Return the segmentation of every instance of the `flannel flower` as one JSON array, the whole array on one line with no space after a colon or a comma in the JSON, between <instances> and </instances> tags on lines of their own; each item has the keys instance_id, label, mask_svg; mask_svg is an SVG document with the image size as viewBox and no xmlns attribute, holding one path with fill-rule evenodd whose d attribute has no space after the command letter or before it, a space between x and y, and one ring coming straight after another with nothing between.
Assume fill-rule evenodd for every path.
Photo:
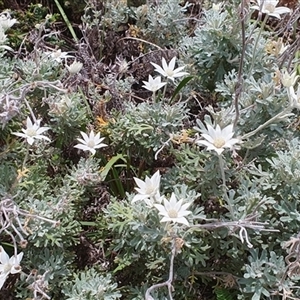
<instances>
[{"instance_id":1,"label":"flannel flower","mask_svg":"<svg viewBox=\"0 0 300 300\"><path fill-rule=\"evenodd\" d=\"M293 86L288 87L288 91L289 99L291 107L295 108L299 110L300 110L300 85L298 85L297 92L295 92L295 90Z\"/></svg>"},{"instance_id":2,"label":"flannel flower","mask_svg":"<svg viewBox=\"0 0 300 300\"><path fill-rule=\"evenodd\" d=\"M20 137L25 138L30 145L32 145L33 144L35 139L45 139L43 140L51 141L49 138L41 134L48 130L51 128L45 127L40 127L40 124L41 120L36 120L35 124L34 122L33 124L31 120L28 116L27 118L26 125L27 128L26 129L22 129L23 133L15 132L11 133L13 134Z\"/></svg>"},{"instance_id":3,"label":"flannel flower","mask_svg":"<svg viewBox=\"0 0 300 300\"><path fill-rule=\"evenodd\" d=\"M270 16L277 17L275 18L281 19L280 15L283 14L292 12L291 11L289 8L285 7L276 7L279 2L279 0L256 0L256 1L258 5L253 6L250 8L252 8L266 14Z\"/></svg>"},{"instance_id":4,"label":"flannel flower","mask_svg":"<svg viewBox=\"0 0 300 300\"><path fill-rule=\"evenodd\" d=\"M5 31L13 26L17 21L16 19L11 19L9 15L5 14L1 14L0 17L0 26L3 30L4 31Z\"/></svg>"},{"instance_id":5,"label":"flannel flower","mask_svg":"<svg viewBox=\"0 0 300 300\"><path fill-rule=\"evenodd\" d=\"M10 258L3 248L4 247L0 246L0 291L4 284L6 279L9 275L9 274L13 274L20 273L21 271L20 263L22 259L23 255L23 252L22 252L15 256L15 255Z\"/></svg>"},{"instance_id":6,"label":"flannel flower","mask_svg":"<svg viewBox=\"0 0 300 300\"><path fill-rule=\"evenodd\" d=\"M47 55L53 60L59 63L64 59L65 61L68 58L74 58L74 56L68 54L68 52L62 52L61 49L59 49L53 52L46 52L46 56Z\"/></svg>"},{"instance_id":7,"label":"flannel flower","mask_svg":"<svg viewBox=\"0 0 300 300\"><path fill-rule=\"evenodd\" d=\"M93 154L91 155L95 155L97 149L104 147L108 146L107 145L103 143L101 143L104 139L105 138L100 138L100 133L98 133L95 135L93 129L88 136L85 132L80 132L83 138L84 139L77 138L77 140L81 143L76 145L73 147L80 149L84 151L89 151Z\"/></svg>"},{"instance_id":8,"label":"flannel flower","mask_svg":"<svg viewBox=\"0 0 300 300\"><path fill-rule=\"evenodd\" d=\"M184 76L190 74L186 72L181 72L185 67L186 66L179 67L175 69L176 57L173 57L169 63L168 65L165 59L166 58L162 58L162 67L152 62L150 63L155 67L155 71L161 74L161 75L170 79L174 82L175 78Z\"/></svg>"},{"instance_id":9,"label":"flannel flower","mask_svg":"<svg viewBox=\"0 0 300 300\"><path fill-rule=\"evenodd\" d=\"M148 81L143 81L144 85L143 86L144 88L150 91L155 92L165 85L166 85L166 82L161 82L161 76L158 76L154 78L150 75L148 77Z\"/></svg>"},{"instance_id":10,"label":"flannel flower","mask_svg":"<svg viewBox=\"0 0 300 300\"><path fill-rule=\"evenodd\" d=\"M294 86L299 77L299 75L297 75L297 71L294 71L294 72L290 74L285 70L285 72L284 70L281 77L281 81L283 86L288 88Z\"/></svg>"},{"instance_id":11,"label":"flannel flower","mask_svg":"<svg viewBox=\"0 0 300 300\"><path fill-rule=\"evenodd\" d=\"M164 216L163 217L160 222L170 222L183 224L189 227L189 223L185 217L186 216L192 213L186 209L190 206L190 203L182 204L183 200L184 199L180 199L178 202L174 193L171 194L170 201L166 199L163 200L164 205L158 204L154 204L154 205L158 210L160 215Z\"/></svg>"},{"instance_id":12,"label":"flannel flower","mask_svg":"<svg viewBox=\"0 0 300 300\"><path fill-rule=\"evenodd\" d=\"M160 185L160 180L161 176L159 170L154 173L152 177L150 179L147 175L145 178L145 182L140 179L134 177L134 179L138 187L134 189L139 193L132 198L132 203L133 203L137 201L142 200L148 205L146 206L152 207L154 202L156 201L160 201L160 195L159 191Z\"/></svg>"},{"instance_id":13,"label":"flannel flower","mask_svg":"<svg viewBox=\"0 0 300 300\"><path fill-rule=\"evenodd\" d=\"M80 72L81 68L82 70L83 65L82 63L75 60L72 64L68 66L67 64L66 67L71 75L73 75L79 72Z\"/></svg>"},{"instance_id":14,"label":"flannel flower","mask_svg":"<svg viewBox=\"0 0 300 300\"><path fill-rule=\"evenodd\" d=\"M234 134L233 129L233 125L229 125L227 126L223 129L221 129L219 125L217 125L215 130L211 125L207 124L207 133L202 133L201 136L206 140L199 140L195 142L199 145L203 145L207 147L207 150L212 150L216 151L219 156L225 149L226 148L232 148L234 144L239 143L240 139L232 138Z\"/></svg>"},{"instance_id":15,"label":"flannel flower","mask_svg":"<svg viewBox=\"0 0 300 300\"><path fill-rule=\"evenodd\" d=\"M212 10L216 12L220 12L221 9L223 5L223 3L222 2L217 4L213 3L212 6Z\"/></svg>"}]
</instances>

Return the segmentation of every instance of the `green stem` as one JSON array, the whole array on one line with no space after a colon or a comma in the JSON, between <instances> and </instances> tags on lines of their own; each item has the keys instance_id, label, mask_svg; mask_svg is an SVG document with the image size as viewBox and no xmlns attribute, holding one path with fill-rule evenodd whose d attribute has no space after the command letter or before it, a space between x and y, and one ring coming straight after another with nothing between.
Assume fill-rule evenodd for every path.
<instances>
[{"instance_id":1,"label":"green stem","mask_svg":"<svg viewBox=\"0 0 300 300\"><path fill-rule=\"evenodd\" d=\"M252 57L251 68L250 66L249 74L251 74L253 69L255 58L255 56L257 48L258 42L261 36L262 32L263 31L268 18L268 14L267 13L261 25L259 33L256 39L253 52Z\"/></svg>"},{"instance_id":2,"label":"green stem","mask_svg":"<svg viewBox=\"0 0 300 300\"><path fill-rule=\"evenodd\" d=\"M234 219L234 212L233 205L230 200L227 194L226 180L225 176L224 165L224 161L222 155L223 154L219 154L218 156L219 160L220 171L222 179L222 187L224 198L225 199L227 203L227 207L233 219Z\"/></svg>"},{"instance_id":3,"label":"green stem","mask_svg":"<svg viewBox=\"0 0 300 300\"><path fill-rule=\"evenodd\" d=\"M152 95L153 103L156 103L156 97L155 99L156 94L154 90Z\"/></svg>"},{"instance_id":4,"label":"green stem","mask_svg":"<svg viewBox=\"0 0 300 300\"><path fill-rule=\"evenodd\" d=\"M24 101L30 113L33 120L33 123L36 123L37 121L36 117L35 116L32 109L27 100L26 97L24 97Z\"/></svg>"},{"instance_id":5,"label":"green stem","mask_svg":"<svg viewBox=\"0 0 300 300\"><path fill-rule=\"evenodd\" d=\"M22 165L22 170L25 170L26 164L28 158L29 152L29 145L27 142L27 146L26 149L27 147L24 159Z\"/></svg>"},{"instance_id":6,"label":"green stem","mask_svg":"<svg viewBox=\"0 0 300 300\"><path fill-rule=\"evenodd\" d=\"M54 0L56 4L56 5L60 12L70 32L72 36L76 43L77 41L78 43L78 39L72 26L69 20L62 7L58 1L59 0Z\"/></svg>"},{"instance_id":7,"label":"green stem","mask_svg":"<svg viewBox=\"0 0 300 300\"><path fill-rule=\"evenodd\" d=\"M276 120L281 118L287 114L291 112L291 107L288 107L282 111L264 123L254 130L244 135L241 139L246 139L254 135L261 130L270 124L271 124Z\"/></svg>"},{"instance_id":8,"label":"green stem","mask_svg":"<svg viewBox=\"0 0 300 300\"><path fill-rule=\"evenodd\" d=\"M168 83L168 79L167 78L167 82L165 86L164 85L163 96L161 97L165 98L165 96L167 88Z\"/></svg>"}]
</instances>

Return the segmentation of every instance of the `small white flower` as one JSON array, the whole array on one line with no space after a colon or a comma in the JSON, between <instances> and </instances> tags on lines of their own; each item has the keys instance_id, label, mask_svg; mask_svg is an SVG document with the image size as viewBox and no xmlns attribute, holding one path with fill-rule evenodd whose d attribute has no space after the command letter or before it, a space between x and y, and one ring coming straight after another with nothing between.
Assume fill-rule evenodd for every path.
<instances>
[{"instance_id":1,"label":"small white flower","mask_svg":"<svg viewBox=\"0 0 300 300\"><path fill-rule=\"evenodd\" d=\"M195 142L199 145L203 145L207 147L207 150L212 150L216 151L219 156L225 149L226 148L232 148L234 144L239 143L240 139L232 138L234 134L233 129L233 125L229 125L227 126L223 129L221 129L219 125L217 125L215 130L211 125L207 124L207 133L202 133L201 136L206 140L199 140Z\"/></svg>"},{"instance_id":2,"label":"small white flower","mask_svg":"<svg viewBox=\"0 0 300 300\"><path fill-rule=\"evenodd\" d=\"M222 2L217 4L213 3L212 6L212 10L216 12L219 12L221 10L223 3Z\"/></svg>"},{"instance_id":3,"label":"small white flower","mask_svg":"<svg viewBox=\"0 0 300 300\"><path fill-rule=\"evenodd\" d=\"M46 52L46 55L52 59L53 60L57 61L59 64L64 58L64 60L68 58L74 58L74 56L68 54L68 52L62 52L61 49L58 49L58 50L51 52Z\"/></svg>"},{"instance_id":4,"label":"small white flower","mask_svg":"<svg viewBox=\"0 0 300 300\"><path fill-rule=\"evenodd\" d=\"M164 198L164 205L158 204L154 204L154 205L159 211L159 215L162 215L163 217L160 222L168 222L170 221L174 223L180 223L189 226L189 224L185 216L186 216L192 213L186 209L190 206L190 202L182 205L183 199L180 199L178 202L174 193L172 193L170 200L170 201Z\"/></svg>"},{"instance_id":5,"label":"small white flower","mask_svg":"<svg viewBox=\"0 0 300 300\"><path fill-rule=\"evenodd\" d=\"M288 92L290 103L291 106L295 108L300 109L300 85L298 85L297 93L296 94L293 86L289 87L288 88Z\"/></svg>"},{"instance_id":6,"label":"small white flower","mask_svg":"<svg viewBox=\"0 0 300 300\"><path fill-rule=\"evenodd\" d=\"M74 58L74 56L70 55L68 55L68 52L62 52L61 49L58 49L58 50L51 52L46 52L46 55L50 56L50 58L60 63L63 59L66 60L64 59L70 58Z\"/></svg>"},{"instance_id":7,"label":"small white flower","mask_svg":"<svg viewBox=\"0 0 300 300\"><path fill-rule=\"evenodd\" d=\"M12 19L7 15L3 14L1 15L0 16L0 28L1 26L4 31L5 31L14 25L17 21L16 19Z\"/></svg>"},{"instance_id":8,"label":"small white flower","mask_svg":"<svg viewBox=\"0 0 300 300\"><path fill-rule=\"evenodd\" d=\"M285 69L282 74L281 81L283 85L284 86L290 88L288 87L294 86L296 82L299 77L300 76L298 76L296 71L291 74L289 74Z\"/></svg>"},{"instance_id":9,"label":"small white flower","mask_svg":"<svg viewBox=\"0 0 300 300\"><path fill-rule=\"evenodd\" d=\"M277 17L275 18L281 19L280 15L283 14L292 12L291 11L289 8L285 7L276 7L279 2L279 0L256 0L258 5L253 6L250 8L252 8L266 14L270 16Z\"/></svg>"},{"instance_id":10,"label":"small white flower","mask_svg":"<svg viewBox=\"0 0 300 300\"><path fill-rule=\"evenodd\" d=\"M128 71L129 67L129 63L126 60L119 57L117 57L117 63L116 63L118 67L118 73L120 74L124 74Z\"/></svg>"},{"instance_id":11,"label":"small white flower","mask_svg":"<svg viewBox=\"0 0 300 300\"><path fill-rule=\"evenodd\" d=\"M154 173L152 177L150 179L147 175L145 178L145 181L142 181L141 179L134 177L134 179L138 187L134 189L139 193L132 198L132 203L133 203L140 200L144 200L147 205L151 207L153 206L153 202L158 201L160 201L160 192L159 194L160 182L161 176L159 170Z\"/></svg>"},{"instance_id":12,"label":"small white flower","mask_svg":"<svg viewBox=\"0 0 300 300\"><path fill-rule=\"evenodd\" d=\"M153 78L150 74L148 77L148 81L143 81L144 85L143 86L144 88L150 91L155 92L165 85L166 85L166 82L161 82L161 76L157 76L157 77L153 79Z\"/></svg>"},{"instance_id":13,"label":"small white flower","mask_svg":"<svg viewBox=\"0 0 300 300\"><path fill-rule=\"evenodd\" d=\"M50 129L49 127L40 127L40 124L41 120L38 120L33 124L30 118L28 117L27 116L26 127L28 128L22 130L23 133L15 132L11 133L13 134L20 137L25 138L30 145L32 145L33 144L35 139L43 139L51 142L51 140L47 137L41 134L43 133Z\"/></svg>"},{"instance_id":14,"label":"small white flower","mask_svg":"<svg viewBox=\"0 0 300 300\"><path fill-rule=\"evenodd\" d=\"M83 65L82 63L75 60L70 66L66 65L66 67L71 75L78 73L81 69L82 69Z\"/></svg>"},{"instance_id":15,"label":"small white flower","mask_svg":"<svg viewBox=\"0 0 300 300\"><path fill-rule=\"evenodd\" d=\"M19 253L16 257L15 255L10 258L3 248L4 247L0 246L0 291L6 279L9 274L13 274L20 273L22 269L21 270L20 263L21 261L23 256L23 252Z\"/></svg>"},{"instance_id":16,"label":"small white flower","mask_svg":"<svg viewBox=\"0 0 300 300\"><path fill-rule=\"evenodd\" d=\"M78 144L73 147L80 149L84 151L89 151L93 154L91 155L95 155L96 151L96 149L102 148L107 146L106 144L102 143L101 143L104 139L105 138L100 138L100 132L99 132L95 135L93 129L88 136L85 132L80 132L83 138L84 139L77 138L77 140L82 144Z\"/></svg>"},{"instance_id":17,"label":"small white flower","mask_svg":"<svg viewBox=\"0 0 300 300\"><path fill-rule=\"evenodd\" d=\"M185 67L186 66L179 67L175 69L176 57L173 57L171 61L170 61L168 65L165 59L166 58L162 58L162 67L152 62L150 63L155 67L155 71L166 77L174 82L175 78L184 76L189 74L186 72L181 72Z\"/></svg>"}]
</instances>

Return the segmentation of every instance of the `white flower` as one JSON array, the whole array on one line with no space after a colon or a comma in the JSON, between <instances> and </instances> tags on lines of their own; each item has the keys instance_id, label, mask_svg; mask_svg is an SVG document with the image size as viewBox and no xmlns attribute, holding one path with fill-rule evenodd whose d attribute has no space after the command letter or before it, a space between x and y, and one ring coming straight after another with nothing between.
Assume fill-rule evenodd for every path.
<instances>
[{"instance_id":1,"label":"white flower","mask_svg":"<svg viewBox=\"0 0 300 300\"><path fill-rule=\"evenodd\" d=\"M34 139L43 139L48 141L52 141L49 138L41 134L50 129L49 127L40 127L40 124L41 120L38 120L33 124L30 118L28 116L27 119L26 124L27 128L26 129L22 129L23 133L15 132L12 133L15 135L24 138L26 138L28 143L31 145L34 143Z\"/></svg>"},{"instance_id":2,"label":"white flower","mask_svg":"<svg viewBox=\"0 0 300 300\"><path fill-rule=\"evenodd\" d=\"M4 247L0 246L0 289L1 289L6 279L9 274L13 274L20 273L21 271L20 263L22 259L23 255L23 252L19 253L16 257L15 255L10 258L3 248Z\"/></svg>"},{"instance_id":3,"label":"white flower","mask_svg":"<svg viewBox=\"0 0 300 300\"><path fill-rule=\"evenodd\" d=\"M97 148L98 149L104 147L108 146L107 145L103 143L101 143L104 139L105 138L100 138L100 132L95 135L93 129L88 136L85 132L80 132L83 138L84 139L77 138L77 140L82 144L78 144L73 147L80 149L84 151L90 151L94 156Z\"/></svg>"},{"instance_id":4,"label":"white flower","mask_svg":"<svg viewBox=\"0 0 300 300\"><path fill-rule=\"evenodd\" d=\"M160 195L159 191L160 185L160 180L161 176L159 170L154 173L152 177L150 179L147 175L145 178L145 181L142 181L141 179L134 177L134 179L138 187L134 189L139 193L132 198L132 203L133 203L140 200L144 200L147 205L151 207L153 206L153 202L156 201L160 201Z\"/></svg>"},{"instance_id":5,"label":"white flower","mask_svg":"<svg viewBox=\"0 0 300 300\"><path fill-rule=\"evenodd\" d=\"M285 45L283 42L283 38L278 38L277 41L273 40L268 41L265 47L265 51L269 54L275 55L277 57L287 50L289 47L289 45Z\"/></svg>"},{"instance_id":6,"label":"white flower","mask_svg":"<svg viewBox=\"0 0 300 300\"><path fill-rule=\"evenodd\" d=\"M61 49L59 49L53 52L46 52L47 55L51 57L51 59L52 59L60 63L63 60L61 59L74 58L74 56L68 55L68 52L62 52Z\"/></svg>"},{"instance_id":7,"label":"white flower","mask_svg":"<svg viewBox=\"0 0 300 300\"><path fill-rule=\"evenodd\" d=\"M129 66L128 62L124 59L122 59L119 57L117 57L117 63L116 63L118 66L118 73L120 74L124 74L128 71L129 67Z\"/></svg>"},{"instance_id":8,"label":"white flower","mask_svg":"<svg viewBox=\"0 0 300 300\"><path fill-rule=\"evenodd\" d=\"M185 210L190 206L190 202L182 205L183 199L177 201L176 197L174 193L172 193L171 197L169 202L165 197L164 200L164 205L158 204L154 204L154 205L159 211L159 215L162 215L163 217L160 222L166 222L171 221L174 223L180 223L189 226L189 224L185 216L191 214L191 211Z\"/></svg>"},{"instance_id":9,"label":"white flower","mask_svg":"<svg viewBox=\"0 0 300 300\"><path fill-rule=\"evenodd\" d=\"M134 179L138 187L134 189L139 193L133 198L132 203L133 203L140 200L144 200L149 206L152 206L153 201L159 201L160 197L159 191L160 185L160 180L161 176L159 170L154 173L152 177L150 179L147 175L145 178L145 181L143 181L138 178L134 177Z\"/></svg>"},{"instance_id":10,"label":"white flower","mask_svg":"<svg viewBox=\"0 0 300 300\"><path fill-rule=\"evenodd\" d=\"M290 74L285 70L282 74L281 81L283 85L284 86L289 88L290 87L294 86L296 82L299 77L297 74L297 71L296 71L291 74Z\"/></svg>"},{"instance_id":11,"label":"white flower","mask_svg":"<svg viewBox=\"0 0 300 300\"><path fill-rule=\"evenodd\" d=\"M81 69L82 69L83 65L81 62L77 62L76 59L70 66L66 65L66 67L71 75L78 73Z\"/></svg>"},{"instance_id":12,"label":"white flower","mask_svg":"<svg viewBox=\"0 0 300 300\"><path fill-rule=\"evenodd\" d=\"M216 12L219 12L222 7L223 3L222 2L217 4L213 3L212 6L212 10Z\"/></svg>"},{"instance_id":13,"label":"white flower","mask_svg":"<svg viewBox=\"0 0 300 300\"><path fill-rule=\"evenodd\" d=\"M148 81L143 81L144 84L143 87L148 90L154 92L158 90L165 85L166 85L166 82L161 82L161 76L157 76L154 80L153 78L150 74L148 77Z\"/></svg>"},{"instance_id":14,"label":"white flower","mask_svg":"<svg viewBox=\"0 0 300 300\"><path fill-rule=\"evenodd\" d=\"M291 106L295 108L300 109L300 85L298 85L297 93L296 94L293 86L289 87L288 88L288 92L290 103Z\"/></svg>"},{"instance_id":15,"label":"white flower","mask_svg":"<svg viewBox=\"0 0 300 300\"><path fill-rule=\"evenodd\" d=\"M227 126L223 129L222 130L218 124L215 129L207 123L207 133L204 133L200 135L206 140L199 140L195 142L199 145L203 145L207 147L207 150L215 150L218 154L219 156L225 149L223 148L232 148L234 144L239 143L240 139L232 138L234 134L233 129L233 125L229 125Z\"/></svg>"},{"instance_id":16,"label":"white flower","mask_svg":"<svg viewBox=\"0 0 300 300\"><path fill-rule=\"evenodd\" d=\"M5 31L14 25L17 21L16 19L12 19L7 15L3 14L1 15L0 16L0 28L1 26L4 31Z\"/></svg>"},{"instance_id":17,"label":"white flower","mask_svg":"<svg viewBox=\"0 0 300 300\"><path fill-rule=\"evenodd\" d=\"M276 7L279 1L280 0L256 0L258 5L252 6L253 9L261 11L262 13L266 13L267 15L275 17L279 19L281 19L280 14L289 13L292 11L289 8L285 7Z\"/></svg>"},{"instance_id":18,"label":"white flower","mask_svg":"<svg viewBox=\"0 0 300 300\"><path fill-rule=\"evenodd\" d=\"M173 57L171 61L167 65L165 58L162 58L162 67L152 62L150 63L155 67L155 71L159 73L165 77L174 81L175 78L184 76L189 74L186 72L181 72L185 67L185 66L174 69L175 67L176 57Z\"/></svg>"}]
</instances>

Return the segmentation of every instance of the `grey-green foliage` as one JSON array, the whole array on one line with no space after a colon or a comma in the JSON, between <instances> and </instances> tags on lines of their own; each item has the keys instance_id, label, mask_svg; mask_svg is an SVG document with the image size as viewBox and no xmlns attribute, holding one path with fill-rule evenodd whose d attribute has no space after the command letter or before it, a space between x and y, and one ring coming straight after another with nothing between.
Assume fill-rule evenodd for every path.
<instances>
[{"instance_id":1,"label":"grey-green foliage","mask_svg":"<svg viewBox=\"0 0 300 300\"><path fill-rule=\"evenodd\" d=\"M231 15L224 9L221 13L213 10L209 10L205 12L205 16L197 26L193 37L184 37L179 46L182 53L185 53L185 60L191 62L196 73L199 77L203 87L213 90L216 82L220 81L230 70L238 68L239 56L241 49L240 28L238 18Z\"/></svg>"},{"instance_id":2,"label":"grey-green foliage","mask_svg":"<svg viewBox=\"0 0 300 300\"><path fill-rule=\"evenodd\" d=\"M79 223L74 219L76 215L76 210L75 203L81 201L84 190L78 183L77 179L67 174L59 180L54 181L47 173L47 166L41 158L36 157L34 166L30 168L27 175L17 187L18 195L16 199L23 209L30 211L34 215L41 216L50 219L54 223L50 223L44 220L34 219L29 224L29 229L31 233L28 239L37 247L47 247L48 245L61 247L68 246L75 243L75 236L80 229Z\"/></svg>"},{"instance_id":3,"label":"grey-green foliage","mask_svg":"<svg viewBox=\"0 0 300 300\"><path fill-rule=\"evenodd\" d=\"M263 250L260 252L257 248L250 251L251 255L249 258L249 263L245 265L244 278L240 279L239 283L243 287L242 290L244 294L242 298L238 299L245 299L245 296L251 295L251 300L270 299L272 296L272 299L281 299L278 297L276 297L276 291L280 290L281 280L283 278L285 271L285 264L283 256L278 256L275 252L271 251Z\"/></svg>"},{"instance_id":4,"label":"grey-green foliage","mask_svg":"<svg viewBox=\"0 0 300 300\"><path fill-rule=\"evenodd\" d=\"M74 280L66 286L64 287L62 291L65 295L67 300L111 300L120 299L121 295L117 290L117 284L113 282L110 274L106 275L102 275L97 272L93 267L91 269L79 272L79 273L74 275Z\"/></svg>"},{"instance_id":5,"label":"grey-green foliage","mask_svg":"<svg viewBox=\"0 0 300 300\"><path fill-rule=\"evenodd\" d=\"M187 25L188 20L186 17L187 8L189 7L189 3L187 2L182 6L182 1L178 0L166 0L161 2L157 5L150 5L147 9L146 18L145 15L145 8L137 8L136 13L136 17L137 21L136 25L140 28L145 38L153 43L157 44L161 47L165 47L171 45L173 47L178 44L182 37L186 35L188 30Z\"/></svg>"},{"instance_id":6,"label":"grey-green foliage","mask_svg":"<svg viewBox=\"0 0 300 300\"><path fill-rule=\"evenodd\" d=\"M12 162L7 160L8 161L3 161L0 165L0 195L1 197L6 195L16 178L17 176L17 171L13 163Z\"/></svg>"},{"instance_id":7,"label":"grey-green foliage","mask_svg":"<svg viewBox=\"0 0 300 300\"><path fill-rule=\"evenodd\" d=\"M271 158L266 159L270 164L271 169L273 172L274 176L272 179L272 188L277 190L282 196L289 195L292 197L298 197L300 190L299 186L300 174L300 142L298 138L297 138L287 141L287 150L282 150L276 151L276 155Z\"/></svg>"},{"instance_id":8,"label":"grey-green foliage","mask_svg":"<svg viewBox=\"0 0 300 300\"><path fill-rule=\"evenodd\" d=\"M121 249L126 249L126 254L135 253L135 256L140 256L142 251L146 251L150 253L155 253L154 249L157 248L157 243L160 239L162 234L163 234L161 230L158 226L159 222L157 214L147 209L143 203L140 205L131 205L130 201L123 200L122 202L112 198L110 204L104 210L104 217L107 221L108 228L113 232L118 233L113 242L115 251L119 251Z\"/></svg>"},{"instance_id":9,"label":"grey-green foliage","mask_svg":"<svg viewBox=\"0 0 300 300\"><path fill-rule=\"evenodd\" d=\"M62 94L58 93L53 93L44 100L45 104L49 105L49 110L50 122L55 125L51 130L57 135L56 144L57 147L61 147L61 145L67 145L75 140L79 135L79 129L84 128L88 122L89 117L89 112L87 108L87 102L85 102L83 94L77 93Z\"/></svg>"},{"instance_id":10,"label":"grey-green foliage","mask_svg":"<svg viewBox=\"0 0 300 300\"><path fill-rule=\"evenodd\" d=\"M147 152L151 149L154 151L158 150L170 137L170 134L178 132L182 127L184 121L187 117L187 110L183 104L176 104L171 106L163 103L149 103L145 102L137 105L130 103L125 104L125 110L120 115L119 113L114 116L115 121L109 125L110 135L113 144L117 145L126 149L134 146L139 152L142 149Z\"/></svg>"},{"instance_id":11,"label":"grey-green foliage","mask_svg":"<svg viewBox=\"0 0 300 300\"><path fill-rule=\"evenodd\" d=\"M111 1L109 0L104 2L104 13L102 17L101 16L100 28L102 29L106 28L109 29L113 29L117 31L119 30L119 25L128 23L129 16L131 12L130 8L124 4L124 1L115 0ZM97 11L95 12L94 10L93 14L97 17Z\"/></svg>"},{"instance_id":12,"label":"grey-green foliage","mask_svg":"<svg viewBox=\"0 0 300 300\"><path fill-rule=\"evenodd\" d=\"M70 269L71 262L70 258L67 254L67 251L59 248L45 248L40 251L36 248L32 248L26 251L26 255L23 260L23 265L26 260L26 266L36 274L37 278L43 275L43 286L40 286L41 289L55 297L59 294L60 288L65 285L68 280L68 276L70 276ZM22 274L21 277L22 281L19 282L17 296L18 299L26 299L30 297L32 292L29 288L28 290L28 285L34 283L34 277L28 278ZM26 278L28 280L25 282Z\"/></svg>"},{"instance_id":13,"label":"grey-green foliage","mask_svg":"<svg viewBox=\"0 0 300 300\"><path fill-rule=\"evenodd\" d=\"M296 138L286 142L286 146L280 147L286 150L279 150L275 152L273 157L267 158L269 166L266 172L261 166L251 171L259 176L260 184L265 191L265 193L271 194L276 199L276 203L273 207L276 211L277 218L273 222L283 230L282 239L287 240L292 234L296 234L299 230L299 220L300 222L299 205L299 168L300 142L298 138Z\"/></svg>"},{"instance_id":14,"label":"grey-green foliage","mask_svg":"<svg viewBox=\"0 0 300 300\"><path fill-rule=\"evenodd\" d=\"M114 262L116 266L114 271L121 276L130 270L130 278L135 285L141 285L146 280L150 284L155 282L155 277L158 282L163 281L168 271L169 258L171 250L170 245L171 235L168 234L164 227L169 228L168 224L162 227L160 221L156 208L148 208L142 200L134 204L131 203L132 195L127 195L127 199L120 201L113 198L104 210L104 216L100 218L106 221L110 233L113 237L110 247L110 251L118 252ZM207 252L209 247L201 237L187 230L175 225L172 231L175 236L183 237L186 246L183 246L182 252L176 256L176 260L178 267L175 272L176 297L180 298L187 293L190 293L185 286L189 281L189 276L194 268L205 266L208 259ZM177 198L183 198L186 203L194 201L200 195L184 186L178 186L174 190ZM195 220L205 219L203 212L203 208L198 206L194 210L194 214L189 219L191 223ZM162 299L164 292L157 292L157 299ZM128 297L133 297L130 291Z\"/></svg>"},{"instance_id":15,"label":"grey-green foliage","mask_svg":"<svg viewBox=\"0 0 300 300\"><path fill-rule=\"evenodd\" d=\"M239 101L240 108L239 129L241 132L246 133L253 131L266 121L274 117L284 109L288 109L289 104L285 90L279 90L278 86L272 77L273 72L267 72L256 80L254 76L247 77L243 82L243 91L240 96ZM274 140L275 138L280 144L280 140L293 135L291 128L286 126L295 117L286 114L285 117L276 119L270 125L265 127L255 135L250 137L248 141L244 141L243 147L255 149L248 154L252 157L261 157L263 152L265 156L272 155ZM224 81L217 84L216 91L220 92L226 100L232 99L232 95L234 92L234 88L237 81L237 71L231 71L224 77Z\"/></svg>"},{"instance_id":16,"label":"grey-green foliage","mask_svg":"<svg viewBox=\"0 0 300 300\"><path fill-rule=\"evenodd\" d=\"M0 123L3 129L9 120L10 120L18 114L20 110L20 103L18 100L7 97L5 93L9 87L13 86L15 82L14 73L14 63L9 59L4 59L4 53L0 52L1 65L0 68L0 89L1 93L0 94Z\"/></svg>"}]
</instances>

